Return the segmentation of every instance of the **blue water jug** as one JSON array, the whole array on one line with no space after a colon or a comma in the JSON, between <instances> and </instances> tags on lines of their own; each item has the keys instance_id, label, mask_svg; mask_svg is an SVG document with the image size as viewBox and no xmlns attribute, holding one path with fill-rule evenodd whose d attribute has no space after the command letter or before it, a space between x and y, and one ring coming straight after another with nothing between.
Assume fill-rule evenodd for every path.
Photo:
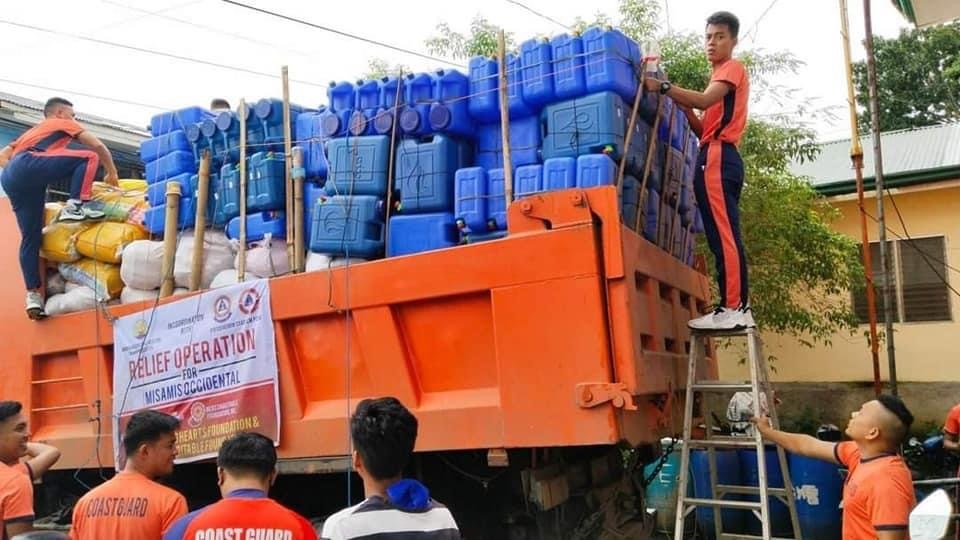
<instances>
[{"instance_id":1,"label":"blue water jug","mask_svg":"<svg viewBox=\"0 0 960 540\"><path fill-rule=\"evenodd\" d=\"M769 511L771 532L772 536L792 536L792 529L789 511L788 507L777 497L769 497ZM756 449L742 449L737 451L739 460L742 477L741 485L756 487L759 485L759 469ZM767 445L764 456L768 487L775 488L783 488L784 480L778 457L776 447ZM758 518L747 519L746 533L753 535L761 534L761 524ZM745 499L751 501L759 501L759 495L745 495Z\"/></svg>"},{"instance_id":2,"label":"blue water jug","mask_svg":"<svg viewBox=\"0 0 960 540\"><path fill-rule=\"evenodd\" d=\"M269 146L256 150L283 151L285 139L285 127L283 121L283 100L275 98L263 98L258 101L254 108L255 115L260 121L264 130L265 137L264 142ZM297 116L304 111L304 107L294 104L290 104L290 127L292 132Z\"/></svg>"},{"instance_id":3,"label":"blue water jug","mask_svg":"<svg viewBox=\"0 0 960 540\"><path fill-rule=\"evenodd\" d=\"M144 213L142 224L149 233L155 235L160 235L165 233L165 223L166 205L162 204L157 206L153 206L147 209ZM196 200L192 198L181 197L179 204L177 227L180 231L192 228L195 224Z\"/></svg>"},{"instance_id":4,"label":"blue water jug","mask_svg":"<svg viewBox=\"0 0 960 540\"><path fill-rule=\"evenodd\" d=\"M200 107L188 107L182 109L166 112L156 115L151 118L150 126L151 136L156 137L177 130L183 130L189 125L197 123L207 117L212 116L211 112Z\"/></svg>"},{"instance_id":5,"label":"blue water jug","mask_svg":"<svg viewBox=\"0 0 960 540\"><path fill-rule=\"evenodd\" d=\"M383 207L381 198L373 196L334 196L319 204L314 209L310 249L314 252L350 257L375 258L383 254L384 245Z\"/></svg>"},{"instance_id":6,"label":"blue water jug","mask_svg":"<svg viewBox=\"0 0 960 540\"><path fill-rule=\"evenodd\" d=\"M510 53L506 55L507 74L508 107L511 122L537 114L540 108L527 103L523 98L523 71L521 61L521 57L516 54Z\"/></svg>"},{"instance_id":7,"label":"blue water jug","mask_svg":"<svg viewBox=\"0 0 960 540\"><path fill-rule=\"evenodd\" d=\"M656 243L658 237L658 225L660 206L660 198L659 191L648 189L646 195L646 200L643 206L644 215L641 221L642 229L642 234L648 241Z\"/></svg>"},{"instance_id":8,"label":"blue water jug","mask_svg":"<svg viewBox=\"0 0 960 540\"><path fill-rule=\"evenodd\" d=\"M434 135L424 139L408 139L401 142L397 149L395 184L400 191L400 212L408 213L450 212L454 208L454 178L457 170L472 163L472 146L443 135Z\"/></svg>"},{"instance_id":9,"label":"blue water jug","mask_svg":"<svg viewBox=\"0 0 960 540\"><path fill-rule=\"evenodd\" d=\"M241 112L223 111L216 117L216 126L222 140L223 150L217 154L223 154L223 162L235 162L239 160L240 150L240 114L245 114L247 143L248 148L260 149L265 141L265 134L262 123L254 114L251 106L247 105L246 110Z\"/></svg>"},{"instance_id":10,"label":"blue water jug","mask_svg":"<svg viewBox=\"0 0 960 540\"><path fill-rule=\"evenodd\" d=\"M623 223L629 228L633 228L636 221L639 199L640 182L634 176L624 176L621 200L621 214Z\"/></svg>"},{"instance_id":11,"label":"blue water jug","mask_svg":"<svg viewBox=\"0 0 960 540\"><path fill-rule=\"evenodd\" d=\"M488 188L487 186L488 198L487 208L488 210L487 220L488 230L506 230L507 224L507 210L505 196L505 185L504 168L493 169L488 170L487 174Z\"/></svg>"},{"instance_id":12,"label":"blue water jug","mask_svg":"<svg viewBox=\"0 0 960 540\"><path fill-rule=\"evenodd\" d=\"M405 87L402 78L393 76L381 78L380 93L380 102L377 114L374 120L374 132L377 134L390 134L394 124L395 110L402 108L405 103Z\"/></svg>"},{"instance_id":13,"label":"blue water jug","mask_svg":"<svg viewBox=\"0 0 960 540\"><path fill-rule=\"evenodd\" d=\"M147 162L153 161L173 151L192 151L193 148L186 135L185 130L175 130L159 136L144 140L140 145L139 154L142 161ZM191 123L188 127L196 125Z\"/></svg>"},{"instance_id":14,"label":"blue water jug","mask_svg":"<svg viewBox=\"0 0 960 540\"><path fill-rule=\"evenodd\" d=\"M402 110L399 120L400 127L403 133L409 135L426 135L431 133L429 115L431 103L435 100L434 93L434 77L427 73L420 73L415 75L410 73L405 81L406 105Z\"/></svg>"},{"instance_id":15,"label":"blue water jug","mask_svg":"<svg viewBox=\"0 0 960 540\"><path fill-rule=\"evenodd\" d=\"M484 123L498 122L500 118L498 80L498 64L496 60L481 56L477 56L470 59L469 64L469 92L468 109L471 116L474 120Z\"/></svg>"},{"instance_id":16,"label":"blue water jug","mask_svg":"<svg viewBox=\"0 0 960 540\"><path fill-rule=\"evenodd\" d=\"M629 110L620 97L612 92L602 92L584 97L553 104L544 109L541 119L544 159L556 157L576 157L580 155L608 151L615 159L619 159L622 154Z\"/></svg>"},{"instance_id":17,"label":"blue water jug","mask_svg":"<svg viewBox=\"0 0 960 540\"><path fill-rule=\"evenodd\" d=\"M168 179L160 180L152 184L148 185L146 196L147 200L151 206L157 206L165 203L166 199L166 188L168 183L173 182L180 184L181 192L181 197L192 197L196 189L196 184L191 183L192 173L187 172Z\"/></svg>"},{"instance_id":18,"label":"blue water jug","mask_svg":"<svg viewBox=\"0 0 960 540\"><path fill-rule=\"evenodd\" d=\"M637 90L639 79L639 63L635 56L639 50L630 44L630 39L618 30L596 26L588 29L582 36L585 56L584 65L587 93L607 91L616 92L623 99L632 104Z\"/></svg>"},{"instance_id":19,"label":"blue water jug","mask_svg":"<svg viewBox=\"0 0 960 540\"><path fill-rule=\"evenodd\" d=\"M352 111L356 102L356 90L354 85L347 81L336 82L330 81L327 92L329 104L329 109L335 112Z\"/></svg>"},{"instance_id":20,"label":"blue water jug","mask_svg":"<svg viewBox=\"0 0 960 540\"><path fill-rule=\"evenodd\" d=\"M543 170L543 189L546 191L555 190L570 189L576 187L576 158L568 157L552 158L544 161Z\"/></svg>"},{"instance_id":21,"label":"blue water jug","mask_svg":"<svg viewBox=\"0 0 960 540\"><path fill-rule=\"evenodd\" d=\"M351 110L335 112L328 108L326 109L320 112L321 133L324 138L329 139L343 137L349 134L349 128L353 111Z\"/></svg>"},{"instance_id":22,"label":"blue water jug","mask_svg":"<svg viewBox=\"0 0 960 540\"><path fill-rule=\"evenodd\" d=\"M386 192L390 141L390 136L378 135L370 136L333 139L328 144L328 156L330 168L325 186L329 195L368 195L384 197Z\"/></svg>"},{"instance_id":23,"label":"blue water jug","mask_svg":"<svg viewBox=\"0 0 960 540\"><path fill-rule=\"evenodd\" d=\"M249 158L247 190L247 211L252 212L284 209L286 204L285 192L286 176L286 165L284 153L264 152L257 152Z\"/></svg>"},{"instance_id":24,"label":"blue water jug","mask_svg":"<svg viewBox=\"0 0 960 540\"><path fill-rule=\"evenodd\" d=\"M511 119L510 128L510 141L512 156L512 163L515 167L532 164L536 164L540 162L541 131L539 119L535 116L519 119ZM503 167L502 136L500 124L481 124L476 127L477 149L475 164L488 169L499 168Z\"/></svg>"},{"instance_id":25,"label":"blue water jug","mask_svg":"<svg viewBox=\"0 0 960 540\"><path fill-rule=\"evenodd\" d=\"M608 155L602 154L594 154L581 156L577 158L577 186L584 189L597 186L612 185L615 180L618 168L616 163Z\"/></svg>"},{"instance_id":26,"label":"blue water jug","mask_svg":"<svg viewBox=\"0 0 960 540\"><path fill-rule=\"evenodd\" d=\"M527 165L516 168L514 176L515 188L515 194L517 198L538 193L543 191L543 165Z\"/></svg>"},{"instance_id":27,"label":"blue water jug","mask_svg":"<svg viewBox=\"0 0 960 540\"><path fill-rule=\"evenodd\" d=\"M553 65L554 90L557 98L561 100L570 99L586 95L586 81L584 69L584 49L582 37L575 35L563 34L553 38L550 43Z\"/></svg>"},{"instance_id":28,"label":"blue water jug","mask_svg":"<svg viewBox=\"0 0 960 540\"><path fill-rule=\"evenodd\" d=\"M679 478L681 469L681 461L680 448L678 447L666 458L661 467L659 458L643 467L643 478L652 478L644 491L645 498L644 502L647 507L656 509L656 528L658 532L665 532L671 536L675 529ZM661 439L661 447L668 447L671 443L671 439ZM686 496L691 496L693 492L692 485L688 484ZM684 529L689 531L686 524Z\"/></svg>"},{"instance_id":29,"label":"blue water jug","mask_svg":"<svg viewBox=\"0 0 960 540\"><path fill-rule=\"evenodd\" d=\"M685 114L679 107L674 107L674 125L671 134L671 146L682 154L685 152L687 135L689 130L689 124Z\"/></svg>"},{"instance_id":30,"label":"blue water jug","mask_svg":"<svg viewBox=\"0 0 960 540\"><path fill-rule=\"evenodd\" d=\"M487 227L487 212L488 184L486 170L481 167L470 167L457 170L455 176L455 197L454 211L459 228L475 232L484 232Z\"/></svg>"},{"instance_id":31,"label":"blue water jug","mask_svg":"<svg viewBox=\"0 0 960 540\"><path fill-rule=\"evenodd\" d=\"M837 465L816 459L790 454L788 458L791 479L794 486L797 511L802 537L829 540L839 540L841 536L842 512L840 508L842 497L843 482Z\"/></svg>"},{"instance_id":32,"label":"blue water jug","mask_svg":"<svg viewBox=\"0 0 960 540\"><path fill-rule=\"evenodd\" d=\"M406 255L429 251L456 246L459 242L459 235L452 212L411 215L398 215L390 217L390 229L389 244L387 248L387 257Z\"/></svg>"},{"instance_id":33,"label":"blue water jug","mask_svg":"<svg viewBox=\"0 0 960 540\"><path fill-rule=\"evenodd\" d=\"M326 140L322 132L321 119L322 112L303 112L296 117L295 138L302 151L305 176L307 180L326 179L328 172L328 164L324 144Z\"/></svg>"},{"instance_id":34,"label":"blue water jug","mask_svg":"<svg viewBox=\"0 0 960 540\"><path fill-rule=\"evenodd\" d=\"M520 53L522 70L522 94L524 101L538 108L542 107L557 100L554 83L552 47L549 41L541 39L532 39L520 44Z\"/></svg>"},{"instance_id":35,"label":"blue water jug","mask_svg":"<svg viewBox=\"0 0 960 540\"><path fill-rule=\"evenodd\" d=\"M690 457L694 496L703 499L715 499L712 489L709 459L706 451L700 450L691 450ZM716 450L716 471L718 483L725 485L738 485L740 481L740 468L736 451ZM723 533L742 533L747 515L747 510L722 509ZM713 509L706 507L698 507L696 511L696 521L705 538L713 540L717 537L714 524ZM737 500L738 496L727 496L726 498Z\"/></svg>"},{"instance_id":36,"label":"blue water jug","mask_svg":"<svg viewBox=\"0 0 960 540\"><path fill-rule=\"evenodd\" d=\"M194 159L194 155L192 151L175 151L165 155L158 159L146 164L145 169L145 175L148 183L153 183L162 180L171 178L184 173L194 173L197 169L197 165Z\"/></svg>"},{"instance_id":37,"label":"blue water jug","mask_svg":"<svg viewBox=\"0 0 960 540\"><path fill-rule=\"evenodd\" d=\"M240 214L240 182L239 165L227 164L221 168L218 182L213 192L214 202L214 213L213 222L220 223L224 224Z\"/></svg>"},{"instance_id":38,"label":"blue water jug","mask_svg":"<svg viewBox=\"0 0 960 540\"><path fill-rule=\"evenodd\" d=\"M350 122L350 133L356 136L374 134L374 122L377 111L380 105L380 83L376 80L359 80L356 85L356 92L355 109L352 114Z\"/></svg>"},{"instance_id":39,"label":"blue water jug","mask_svg":"<svg viewBox=\"0 0 960 540\"><path fill-rule=\"evenodd\" d=\"M286 237L286 226L285 215L283 211L265 211L246 215L246 242L249 243L262 241L268 234L274 239ZM240 217L238 216L230 220L226 228L226 234L229 239L238 240L240 232Z\"/></svg>"},{"instance_id":40,"label":"blue water jug","mask_svg":"<svg viewBox=\"0 0 960 540\"><path fill-rule=\"evenodd\" d=\"M199 162L200 159L204 150L210 149L210 139L202 135L201 130L201 123L195 123L187 126L184 131L186 137L194 153L195 160Z\"/></svg>"},{"instance_id":41,"label":"blue water jug","mask_svg":"<svg viewBox=\"0 0 960 540\"><path fill-rule=\"evenodd\" d=\"M305 240L304 245L309 248L311 241L312 227L315 208L326 196L325 192L322 186L312 182L305 182L303 190L303 201L304 207L303 211L304 221L304 230Z\"/></svg>"},{"instance_id":42,"label":"blue water jug","mask_svg":"<svg viewBox=\"0 0 960 540\"><path fill-rule=\"evenodd\" d=\"M211 151L212 165L218 166L224 162L227 157L227 148L224 137L220 133L217 126L216 117L208 117L199 123L199 127L201 138L207 142L203 145ZM197 153L198 162L202 154Z\"/></svg>"},{"instance_id":43,"label":"blue water jug","mask_svg":"<svg viewBox=\"0 0 960 540\"><path fill-rule=\"evenodd\" d=\"M430 126L433 131L470 138L474 137L474 129L473 122L469 114L469 77L455 70L438 70L435 82L435 96L436 100L431 106L429 113Z\"/></svg>"}]
</instances>

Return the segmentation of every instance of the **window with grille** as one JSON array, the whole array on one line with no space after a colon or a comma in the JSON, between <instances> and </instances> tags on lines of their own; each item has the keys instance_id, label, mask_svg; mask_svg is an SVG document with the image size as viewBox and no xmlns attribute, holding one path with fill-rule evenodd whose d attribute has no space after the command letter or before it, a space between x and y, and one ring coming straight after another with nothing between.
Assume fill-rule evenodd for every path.
<instances>
[{"instance_id":1,"label":"window with grille","mask_svg":"<svg viewBox=\"0 0 960 540\"><path fill-rule=\"evenodd\" d=\"M894 322L951 321L951 292L948 286L950 277L947 272L945 241L943 236L887 241L891 264L891 284L893 288ZM874 277L874 284L877 307L877 319L882 321L884 312L883 295L884 277L880 275L880 247L878 242L871 242L869 246ZM868 320L865 290L853 292L853 308L859 320L864 324Z\"/></svg>"}]
</instances>

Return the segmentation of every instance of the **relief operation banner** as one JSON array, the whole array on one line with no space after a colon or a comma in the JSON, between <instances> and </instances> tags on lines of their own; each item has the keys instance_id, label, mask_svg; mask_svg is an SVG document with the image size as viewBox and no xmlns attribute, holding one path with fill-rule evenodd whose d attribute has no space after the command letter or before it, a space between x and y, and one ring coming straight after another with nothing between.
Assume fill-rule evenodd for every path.
<instances>
[{"instance_id":1,"label":"relief operation banner","mask_svg":"<svg viewBox=\"0 0 960 540\"><path fill-rule=\"evenodd\" d=\"M177 416L182 421L177 436L180 463L215 457L223 440L234 433L248 431L260 433L279 443L280 420L277 359L268 280L257 280L209 291L119 318L114 325L113 438L117 468L121 470L124 459L120 436L132 414L148 408Z\"/></svg>"}]
</instances>

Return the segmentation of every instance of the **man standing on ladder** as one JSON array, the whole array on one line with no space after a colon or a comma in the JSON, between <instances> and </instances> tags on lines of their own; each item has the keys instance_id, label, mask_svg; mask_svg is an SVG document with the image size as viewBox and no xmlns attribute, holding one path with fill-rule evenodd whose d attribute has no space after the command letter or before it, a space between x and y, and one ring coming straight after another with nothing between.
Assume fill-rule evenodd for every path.
<instances>
[{"instance_id":1,"label":"man standing on ladder","mask_svg":"<svg viewBox=\"0 0 960 540\"><path fill-rule=\"evenodd\" d=\"M907 538L910 512L916 503L911 474L899 453L900 446L913 421L913 416L901 400L893 395L881 395L876 399L865 403L852 416L844 433L853 440L839 443L821 441L808 435L789 433L773 429L768 417L754 418L762 437L779 445L789 452L841 465L849 469L843 490L843 540L902 540Z\"/></svg>"},{"instance_id":2,"label":"man standing on ladder","mask_svg":"<svg viewBox=\"0 0 960 540\"><path fill-rule=\"evenodd\" d=\"M743 163L737 149L746 126L750 85L747 72L742 63L731 57L738 40L739 20L732 13L720 11L707 18L705 38L706 55L712 66L711 80L704 92L689 90L652 78L646 79L646 89L672 98L683 110L693 131L700 139L700 151L694 178L694 189L709 247L715 258L721 300L714 311L689 322L690 328L698 330L734 330L754 327L755 323L749 306L746 259L740 231L739 201L744 181ZM704 111L702 121L691 109Z\"/></svg>"}]
</instances>

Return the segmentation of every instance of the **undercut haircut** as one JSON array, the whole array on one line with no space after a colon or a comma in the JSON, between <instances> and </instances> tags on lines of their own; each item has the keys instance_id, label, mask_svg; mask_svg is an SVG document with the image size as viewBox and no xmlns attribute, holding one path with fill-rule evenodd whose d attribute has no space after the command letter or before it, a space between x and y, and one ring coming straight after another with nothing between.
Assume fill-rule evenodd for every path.
<instances>
[{"instance_id":1,"label":"undercut haircut","mask_svg":"<svg viewBox=\"0 0 960 540\"><path fill-rule=\"evenodd\" d=\"M164 435L173 433L180 427L180 420L171 415L151 410L136 412L130 419L125 429L122 442L127 456L132 456L142 444L155 442Z\"/></svg>"},{"instance_id":2,"label":"undercut haircut","mask_svg":"<svg viewBox=\"0 0 960 540\"><path fill-rule=\"evenodd\" d=\"M740 23L738 18L732 13L725 11L719 11L714 13L707 18L707 25L713 25L717 26L722 25L726 25L730 33L733 38L738 38Z\"/></svg>"},{"instance_id":3,"label":"undercut haircut","mask_svg":"<svg viewBox=\"0 0 960 540\"><path fill-rule=\"evenodd\" d=\"M53 115L60 106L66 106L73 107L73 104L69 101L63 98L59 97L52 97L46 101L43 111L45 117L49 117Z\"/></svg>"},{"instance_id":4,"label":"undercut haircut","mask_svg":"<svg viewBox=\"0 0 960 540\"><path fill-rule=\"evenodd\" d=\"M884 394L877 397L877 401L888 411L895 416L901 425L901 429L896 430L893 436L894 440L897 444L901 443L912 425L914 417L904 403L899 397L887 394Z\"/></svg>"},{"instance_id":5,"label":"undercut haircut","mask_svg":"<svg viewBox=\"0 0 960 540\"><path fill-rule=\"evenodd\" d=\"M248 432L244 432L229 437L221 445L217 459L217 465L234 476L252 476L262 479L266 479L275 471L277 462L277 453L273 441L264 435Z\"/></svg>"}]
</instances>

